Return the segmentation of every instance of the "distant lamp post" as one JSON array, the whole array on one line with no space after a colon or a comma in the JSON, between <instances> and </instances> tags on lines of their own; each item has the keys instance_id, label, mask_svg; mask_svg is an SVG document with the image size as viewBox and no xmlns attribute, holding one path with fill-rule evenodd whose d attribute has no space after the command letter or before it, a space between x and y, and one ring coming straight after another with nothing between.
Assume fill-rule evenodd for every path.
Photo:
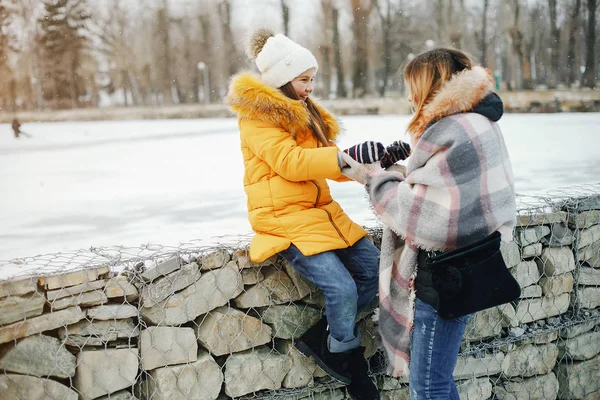
<instances>
[{"instance_id":1,"label":"distant lamp post","mask_svg":"<svg viewBox=\"0 0 600 400\"><path fill-rule=\"evenodd\" d=\"M203 74L203 84L202 99L204 103L209 103L209 75L208 66L203 62L199 62L197 65L198 70Z\"/></svg>"}]
</instances>

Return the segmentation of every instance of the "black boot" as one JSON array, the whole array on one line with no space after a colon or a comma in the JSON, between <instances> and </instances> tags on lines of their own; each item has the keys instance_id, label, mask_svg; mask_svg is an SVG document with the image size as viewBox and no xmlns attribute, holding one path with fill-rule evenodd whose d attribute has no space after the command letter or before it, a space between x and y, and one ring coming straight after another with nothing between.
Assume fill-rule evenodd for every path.
<instances>
[{"instance_id":1,"label":"black boot","mask_svg":"<svg viewBox=\"0 0 600 400\"><path fill-rule=\"evenodd\" d=\"M308 356L313 353L320 354L321 343L322 341L323 335L327 333L327 321L326 316L323 316L318 322L307 330L300 338L295 340L295 346L304 354Z\"/></svg>"},{"instance_id":2,"label":"black boot","mask_svg":"<svg viewBox=\"0 0 600 400\"><path fill-rule=\"evenodd\" d=\"M364 355L365 347L360 347L351 351L350 359L348 366L351 377L351 382L347 387L347 391L351 399L356 400L379 400L380 396L378 388L368 374L368 365Z\"/></svg>"},{"instance_id":3,"label":"black boot","mask_svg":"<svg viewBox=\"0 0 600 400\"><path fill-rule=\"evenodd\" d=\"M348 369L348 361L352 352L332 353L328 350L327 341L328 335L326 318L324 316L299 339L295 341L295 345L301 353L307 356L312 356L320 367L327 373L334 378L345 384L350 384L350 379Z\"/></svg>"}]
</instances>

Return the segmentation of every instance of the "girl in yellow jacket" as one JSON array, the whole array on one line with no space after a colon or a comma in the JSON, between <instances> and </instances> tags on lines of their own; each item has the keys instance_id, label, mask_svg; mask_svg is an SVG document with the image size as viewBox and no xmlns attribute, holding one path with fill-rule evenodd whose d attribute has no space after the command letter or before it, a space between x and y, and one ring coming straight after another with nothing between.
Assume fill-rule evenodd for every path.
<instances>
[{"instance_id":1,"label":"girl in yellow jacket","mask_svg":"<svg viewBox=\"0 0 600 400\"><path fill-rule=\"evenodd\" d=\"M270 30L259 29L251 37L248 54L257 66L262 76L244 72L232 78L227 99L230 108L238 115L241 147L245 168L244 180L249 220L256 234L250 245L250 258L258 263L278 253L292 264L300 274L320 288L326 298L325 317L303 335L295 344L304 355L311 355L325 371L348 386L348 392L353 399L379 399L378 390L367 374L368 370L355 321L357 313L366 307L376 296L379 251L366 237L366 231L351 220L332 198L326 179L341 181L348 180L341 173L342 163L338 148L332 142L341 130L335 118L310 98L318 65L310 51L281 34L274 35ZM383 157L385 149L381 143L366 142L350 149L348 153L360 161L377 161Z\"/></svg>"}]
</instances>

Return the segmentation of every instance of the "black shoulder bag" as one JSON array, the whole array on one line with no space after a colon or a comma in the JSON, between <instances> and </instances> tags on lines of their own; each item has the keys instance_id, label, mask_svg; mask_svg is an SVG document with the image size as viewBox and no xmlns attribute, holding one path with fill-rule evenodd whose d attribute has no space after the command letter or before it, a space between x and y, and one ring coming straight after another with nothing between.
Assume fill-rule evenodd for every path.
<instances>
[{"instance_id":1,"label":"black shoulder bag","mask_svg":"<svg viewBox=\"0 0 600 400\"><path fill-rule=\"evenodd\" d=\"M426 262L428 267L432 272L432 283L439 296L438 315L445 319L454 319L472 313L514 301L520 297L521 289L518 283L509 271L505 263L500 250L501 235L497 231L486 237L472 244L431 257L427 257Z\"/></svg>"}]
</instances>

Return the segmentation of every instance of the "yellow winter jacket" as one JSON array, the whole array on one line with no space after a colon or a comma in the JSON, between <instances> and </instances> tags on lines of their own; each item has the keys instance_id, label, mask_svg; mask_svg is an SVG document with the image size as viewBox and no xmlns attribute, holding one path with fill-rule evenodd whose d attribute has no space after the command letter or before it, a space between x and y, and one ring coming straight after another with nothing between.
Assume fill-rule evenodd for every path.
<instances>
[{"instance_id":1,"label":"yellow winter jacket","mask_svg":"<svg viewBox=\"0 0 600 400\"><path fill-rule=\"evenodd\" d=\"M255 234L250 246L250 258L255 262L260 262L288 248L292 242L306 256L312 255L331 250L349 247L366 235L366 231L348 217L337 202L333 201L326 179L347 180L341 173L338 163L338 148L332 142L331 147L319 147L309 127L309 114L303 102L290 99L278 90L266 85L256 76L250 73L242 73L232 79L227 97L228 106L238 115L242 153L245 167L244 181L249 219ZM332 140L339 134L340 128L335 118L324 109L317 105L329 130L329 136Z\"/></svg>"}]
</instances>

